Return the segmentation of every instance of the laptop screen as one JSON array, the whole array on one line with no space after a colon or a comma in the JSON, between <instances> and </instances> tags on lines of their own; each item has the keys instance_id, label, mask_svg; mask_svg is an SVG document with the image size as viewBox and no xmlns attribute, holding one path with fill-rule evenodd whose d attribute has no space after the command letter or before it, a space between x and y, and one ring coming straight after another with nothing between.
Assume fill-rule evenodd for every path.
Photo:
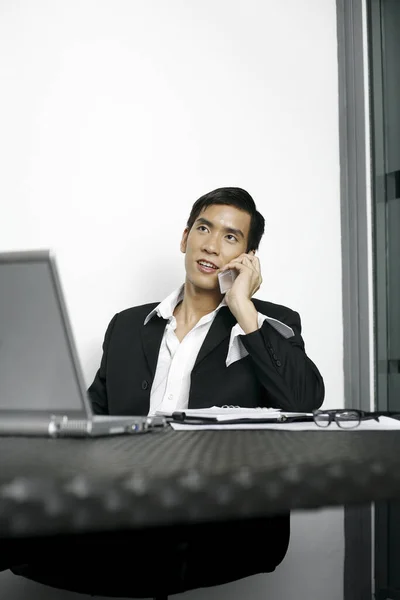
<instances>
[{"instance_id":1,"label":"laptop screen","mask_svg":"<svg viewBox=\"0 0 400 600\"><path fill-rule=\"evenodd\" d=\"M0 411L47 411L56 413L83 410L82 396L51 270L49 259L22 261L3 261L0 256Z\"/></svg>"}]
</instances>

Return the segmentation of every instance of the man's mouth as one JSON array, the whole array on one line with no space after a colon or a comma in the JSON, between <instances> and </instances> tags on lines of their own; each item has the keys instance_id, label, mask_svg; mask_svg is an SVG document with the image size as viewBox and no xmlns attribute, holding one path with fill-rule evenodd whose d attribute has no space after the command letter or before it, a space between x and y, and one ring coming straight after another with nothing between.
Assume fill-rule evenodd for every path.
<instances>
[{"instance_id":1,"label":"man's mouth","mask_svg":"<svg viewBox=\"0 0 400 600\"><path fill-rule=\"evenodd\" d=\"M208 261L202 260L197 261L197 262L202 272L211 273L219 269L214 263Z\"/></svg>"}]
</instances>

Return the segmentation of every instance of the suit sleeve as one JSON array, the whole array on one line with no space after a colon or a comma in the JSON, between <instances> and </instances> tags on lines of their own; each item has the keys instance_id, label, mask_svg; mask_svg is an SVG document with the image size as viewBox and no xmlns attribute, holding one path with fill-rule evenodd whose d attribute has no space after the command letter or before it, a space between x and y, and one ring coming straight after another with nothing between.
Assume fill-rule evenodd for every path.
<instances>
[{"instance_id":1,"label":"suit sleeve","mask_svg":"<svg viewBox=\"0 0 400 600\"><path fill-rule=\"evenodd\" d=\"M266 321L265 321L260 329L247 335L241 335L240 339L251 357L257 376L263 388L263 402L266 406L280 408L286 411L300 411L309 412L320 407L324 399L325 390L323 379L316 366L306 355L304 343L301 333L301 323L299 314L291 310L284 322L293 329L294 336L286 339Z\"/></svg>"},{"instance_id":2,"label":"suit sleeve","mask_svg":"<svg viewBox=\"0 0 400 600\"><path fill-rule=\"evenodd\" d=\"M103 353L100 366L97 372L94 380L88 390L88 393L92 408L94 414L103 415L109 414L107 394L106 376L107 372L107 357L110 340L117 317L117 315L115 315L109 324L105 334L102 349L103 347Z\"/></svg>"}]
</instances>

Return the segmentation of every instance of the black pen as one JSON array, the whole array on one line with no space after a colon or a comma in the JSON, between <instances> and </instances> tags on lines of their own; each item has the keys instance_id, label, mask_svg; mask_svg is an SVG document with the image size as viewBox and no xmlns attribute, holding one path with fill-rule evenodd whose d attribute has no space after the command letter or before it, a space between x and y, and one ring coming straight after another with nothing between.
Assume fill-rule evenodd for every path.
<instances>
[{"instance_id":1,"label":"black pen","mask_svg":"<svg viewBox=\"0 0 400 600\"><path fill-rule=\"evenodd\" d=\"M207 416L201 417L203 416L194 416L188 415L182 411L176 411L172 413L172 418L174 421L183 422L198 423L200 424L204 422L211 422L215 423L218 422L216 417Z\"/></svg>"}]
</instances>

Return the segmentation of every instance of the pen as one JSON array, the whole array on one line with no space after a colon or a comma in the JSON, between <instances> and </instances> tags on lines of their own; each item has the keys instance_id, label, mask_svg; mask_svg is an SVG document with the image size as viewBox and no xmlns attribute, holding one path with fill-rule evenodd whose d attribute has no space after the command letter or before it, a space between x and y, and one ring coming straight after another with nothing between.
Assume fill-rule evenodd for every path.
<instances>
[{"instance_id":1,"label":"pen","mask_svg":"<svg viewBox=\"0 0 400 600\"><path fill-rule=\"evenodd\" d=\"M217 422L217 421L216 417L206 416L202 417L196 416L191 416L182 411L176 411L172 413L172 419L176 421L183 422L197 423L210 422Z\"/></svg>"}]
</instances>

